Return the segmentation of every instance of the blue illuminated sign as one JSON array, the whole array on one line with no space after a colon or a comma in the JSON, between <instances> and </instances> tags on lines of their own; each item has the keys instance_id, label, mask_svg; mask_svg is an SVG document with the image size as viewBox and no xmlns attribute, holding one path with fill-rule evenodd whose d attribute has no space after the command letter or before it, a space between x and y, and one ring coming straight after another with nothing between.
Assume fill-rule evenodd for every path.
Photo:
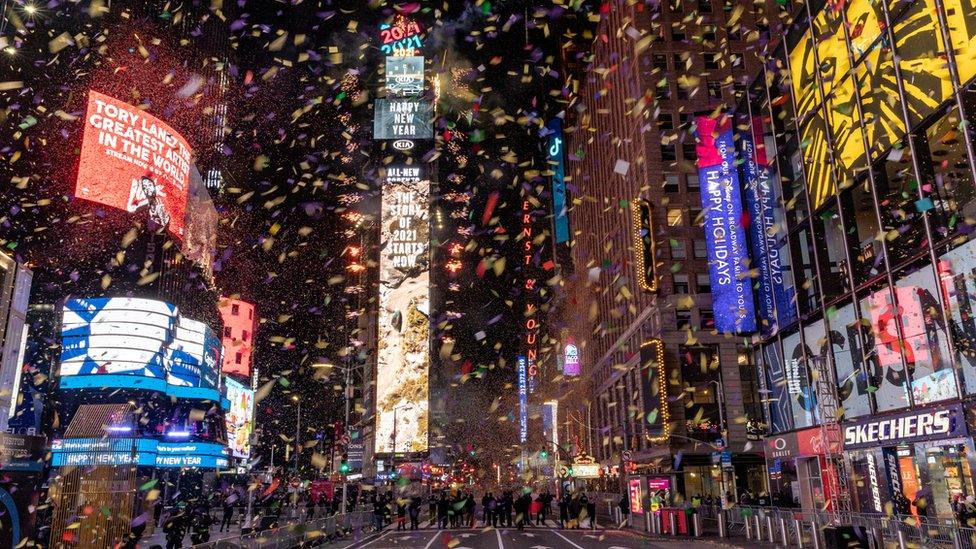
<instances>
[{"instance_id":1,"label":"blue illuminated sign","mask_svg":"<svg viewBox=\"0 0 976 549\"><path fill-rule=\"evenodd\" d=\"M61 389L114 388L140 389L157 391L179 398L219 400L219 368L221 341L207 324L180 316L176 307L161 301L137 298L92 298L67 300L64 306L61 331L62 349L60 358L59 381Z\"/></svg>"},{"instance_id":2,"label":"blue illuminated sign","mask_svg":"<svg viewBox=\"0 0 976 549\"><path fill-rule=\"evenodd\" d=\"M97 439L93 438L81 438L77 439L56 439L52 442L51 453L51 465L56 467L69 466L118 466L125 465L152 466L164 468L223 468L228 466L227 450L225 446L216 443L196 442L163 442L152 439L114 438Z\"/></svg>"},{"instance_id":3,"label":"blue illuminated sign","mask_svg":"<svg viewBox=\"0 0 976 549\"><path fill-rule=\"evenodd\" d=\"M758 305L760 318L764 320L759 327L763 335L769 336L779 332L779 326L791 324L796 318L796 309L794 301L794 290L784 277L785 271L789 269L789 259L781 256L778 234L781 221L777 219L779 198L771 181L772 172L764 147L757 147L757 143L762 143L764 133L762 117L753 117L750 126L750 131L740 131L739 139L743 160L745 202L751 217L749 232L753 263L759 270Z\"/></svg>"},{"instance_id":4,"label":"blue illuminated sign","mask_svg":"<svg viewBox=\"0 0 976 549\"><path fill-rule=\"evenodd\" d=\"M551 185L555 242L558 244L567 242L570 237L569 223L566 199L564 140L562 129L562 119L556 118L548 123L547 128L549 132L547 155L553 173Z\"/></svg>"},{"instance_id":5,"label":"blue illuminated sign","mask_svg":"<svg viewBox=\"0 0 976 549\"><path fill-rule=\"evenodd\" d=\"M518 382L519 404L519 441L524 444L527 440L528 429L527 420L527 397L528 393L527 380L527 372L528 366L526 356L517 356Z\"/></svg>"},{"instance_id":6,"label":"blue illuminated sign","mask_svg":"<svg viewBox=\"0 0 976 549\"><path fill-rule=\"evenodd\" d=\"M742 333L756 331L756 322L751 279L746 274L748 270L747 260L748 256L746 235L742 223L742 204L735 158L735 147L730 116L722 116L718 119L699 115L696 120L698 142L696 146L704 221L713 307L716 328L719 333Z\"/></svg>"}]
</instances>

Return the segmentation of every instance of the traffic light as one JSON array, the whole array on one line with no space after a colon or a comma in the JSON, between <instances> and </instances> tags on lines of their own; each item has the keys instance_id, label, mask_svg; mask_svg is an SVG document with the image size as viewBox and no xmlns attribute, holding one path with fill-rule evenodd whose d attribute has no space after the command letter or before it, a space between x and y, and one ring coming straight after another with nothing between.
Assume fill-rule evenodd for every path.
<instances>
[{"instance_id":1,"label":"traffic light","mask_svg":"<svg viewBox=\"0 0 976 549\"><path fill-rule=\"evenodd\" d=\"M346 474L349 472L350 468L347 462L343 461L342 463L341 461L339 468L339 472L342 474Z\"/></svg>"}]
</instances>

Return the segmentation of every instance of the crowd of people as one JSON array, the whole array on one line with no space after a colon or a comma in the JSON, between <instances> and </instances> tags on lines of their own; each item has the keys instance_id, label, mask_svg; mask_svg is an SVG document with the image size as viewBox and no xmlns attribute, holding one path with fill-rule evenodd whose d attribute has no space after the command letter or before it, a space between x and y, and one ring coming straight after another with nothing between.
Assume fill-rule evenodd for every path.
<instances>
[{"instance_id":1,"label":"crowd of people","mask_svg":"<svg viewBox=\"0 0 976 549\"><path fill-rule=\"evenodd\" d=\"M485 492L480 499L480 513L481 525L485 527L514 527L521 530L528 526L547 526L552 515L552 524L565 528L595 527L596 504L588 499L586 494L565 494L558 499L547 491L534 495L528 488L520 491L505 490L496 496L494 492ZM397 530L415 530L419 528L425 499L427 504L427 519L426 526L444 529L455 528L472 528L477 525L478 507L474 492L467 490L445 490L425 496L396 496L392 492L374 493L371 497L374 527L378 530L395 523ZM558 507L558 516L552 514L554 501Z\"/></svg>"}]
</instances>

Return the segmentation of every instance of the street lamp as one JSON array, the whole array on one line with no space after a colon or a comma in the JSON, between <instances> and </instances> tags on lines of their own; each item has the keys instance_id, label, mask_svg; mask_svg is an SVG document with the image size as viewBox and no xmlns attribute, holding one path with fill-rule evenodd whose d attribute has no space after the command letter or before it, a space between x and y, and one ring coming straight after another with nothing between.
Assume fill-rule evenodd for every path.
<instances>
[{"instance_id":1,"label":"street lamp","mask_svg":"<svg viewBox=\"0 0 976 549\"><path fill-rule=\"evenodd\" d=\"M299 460L301 449L301 438L300 434L301 420L301 400L299 396L295 394L293 394L290 399L297 404L296 417L296 432L295 441L296 445L295 460L295 474L297 479L299 468Z\"/></svg>"}]
</instances>

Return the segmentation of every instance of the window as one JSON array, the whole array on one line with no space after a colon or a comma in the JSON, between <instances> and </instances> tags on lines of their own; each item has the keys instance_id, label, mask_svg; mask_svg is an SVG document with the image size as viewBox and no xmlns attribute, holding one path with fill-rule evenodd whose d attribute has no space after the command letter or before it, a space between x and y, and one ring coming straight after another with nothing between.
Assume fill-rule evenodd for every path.
<instances>
[{"instance_id":1,"label":"window","mask_svg":"<svg viewBox=\"0 0 976 549\"><path fill-rule=\"evenodd\" d=\"M968 120L961 123L957 108L953 108L926 130L925 135L931 161L926 163L926 171L931 175L935 185L930 195L935 207L931 217L934 231L943 238L955 231L958 227L955 221L959 219L976 217L976 185L973 180L966 151L965 138L958 129L971 126ZM964 96L967 103L973 103L973 92L971 88Z\"/></svg>"},{"instance_id":2,"label":"window","mask_svg":"<svg viewBox=\"0 0 976 549\"><path fill-rule=\"evenodd\" d=\"M674 293L678 295L685 295L689 293L690 286L689 285L689 275L685 274L674 274L673 279Z\"/></svg>"},{"instance_id":3,"label":"window","mask_svg":"<svg viewBox=\"0 0 976 549\"><path fill-rule=\"evenodd\" d=\"M663 71L668 71L667 59L667 55L665 54L658 53L652 55L652 63L654 67Z\"/></svg>"},{"instance_id":4,"label":"window","mask_svg":"<svg viewBox=\"0 0 976 549\"><path fill-rule=\"evenodd\" d=\"M699 311L700 324L700 328L704 330L711 330L715 328L714 310L710 309L704 309L704 308Z\"/></svg>"},{"instance_id":5,"label":"window","mask_svg":"<svg viewBox=\"0 0 976 549\"><path fill-rule=\"evenodd\" d=\"M680 180L678 174L669 174L665 176L665 181L663 189L665 193L678 193L680 189L679 188L679 182Z\"/></svg>"},{"instance_id":6,"label":"window","mask_svg":"<svg viewBox=\"0 0 976 549\"><path fill-rule=\"evenodd\" d=\"M673 62L675 70L681 71L687 69L686 62L682 59L681 54L677 53L672 54Z\"/></svg>"},{"instance_id":7,"label":"window","mask_svg":"<svg viewBox=\"0 0 976 549\"><path fill-rule=\"evenodd\" d=\"M671 95L670 90L670 86L667 79L662 79L659 83L655 90L656 99L660 101L670 99Z\"/></svg>"},{"instance_id":8,"label":"window","mask_svg":"<svg viewBox=\"0 0 976 549\"><path fill-rule=\"evenodd\" d=\"M712 13L712 4L711 0L698 0L698 9L699 13Z\"/></svg>"},{"instance_id":9,"label":"window","mask_svg":"<svg viewBox=\"0 0 976 549\"><path fill-rule=\"evenodd\" d=\"M673 208L667 210L667 217L668 225L673 227L678 226L682 224L683 211L677 208Z\"/></svg>"},{"instance_id":10,"label":"window","mask_svg":"<svg viewBox=\"0 0 976 549\"><path fill-rule=\"evenodd\" d=\"M682 100L688 100L690 97L690 90L688 84L682 85L679 83L677 86L677 99Z\"/></svg>"},{"instance_id":11,"label":"window","mask_svg":"<svg viewBox=\"0 0 976 549\"><path fill-rule=\"evenodd\" d=\"M705 240L695 239L693 242L693 251L695 259L703 259L707 258L707 246Z\"/></svg>"},{"instance_id":12,"label":"window","mask_svg":"<svg viewBox=\"0 0 976 549\"><path fill-rule=\"evenodd\" d=\"M661 161L670 161L672 162L677 160L677 157L675 147L672 145L661 145L660 149L661 151Z\"/></svg>"},{"instance_id":13,"label":"window","mask_svg":"<svg viewBox=\"0 0 976 549\"><path fill-rule=\"evenodd\" d=\"M249 337L249 333L247 330L243 330L242 333L242 341L248 341Z\"/></svg>"},{"instance_id":14,"label":"window","mask_svg":"<svg viewBox=\"0 0 976 549\"><path fill-rule=\"evenodd\" d=\"M697 160L697 154L696 147L695 143L690 142L682 143L682 155L685 160L690 161Z\"/></svg>"},{"instance_id":15,"label":"window","mask_svg":"<svg viewBox=\"0 0 976 549\"><path fill-rule=\"evenodd\" d=\"M657 121L658 126L660 130L675 130L674 120L670 113L662 113Z\"/></svg>"},{"instance_id":16,"label":"window","mask_svg":"<svg viewBox=\"0 0 976 549\"><path fill-rule=\"evenodd\" d=\"M231 311L231 315L234 316L238 316L240 312L239 309L239 304L232 304Z\"/></svg>"},{"instance_id":17,"label":"window","mask_svg":"<svg viewBox=\"0 0 976 549\"><path fill-rule=\"evenodd\" d=\"M242 364L243 358L243 353L241 352L237 352L235 356L235 363L238 364Z\"/></svg>"},{"instance_id":18,"label":"window","mask_svg":"<svg viewBox=\"0 0 976 549\"><path fill-rule=\"evenodd\" d=\"M697 192L700 188L699 179L697 174L688 174L686 177L686 185L688 192Z\"/></svg>"},{"instance_id":19,"label":"window","mask_svg":"<svg viewBox=\"0 0 976 549\"><path fill-rule=\"evenodd\" d=\"M692 315L690 310L686 309L676 309L675 314L676 322L676 326L678 330L689 329L691 328L692 319Z\"/></svg>"},{"instance_id":20,"label":"window","mask_svg":"<svg viewBox=\"0 0 976 549\"><path fill-rule=\"evenodd\" d=\"M714 27L710 27L709 29L703 32L703 40L706 42L710 42L714 43L716 39L716 33Z\"/></svg>"},{"instance_id":21,"label":"window","mask_svg":"<svg viewBox=\"0 0 976 549\"><path fill-rule=\"evenodd\" d=\"M693 226L703 227L704 223L704 217L701 208L688 208L690 221Z\"/></svg>"},{"instance_id":22,"label":"window","mask_svg":"<svg viewBox=\"0 0 976 549\"><path fill-rule=\"evenodd\" d=\"M227 326L226 325L223 329L223 337L228 338L232 337L231 334L231 327Z\"/></svg>"},{"instance_id":23,"label":"window","mask_svg":"<svg viewBox=\"0 0 976 549\"><path fill-rule=\"evenodd\" d=\"M700 294L705 294L710 293L710 279L708 274L696 274L696 292Z\"/></svg>"},{"instance_id":24,"label":"window","mask_svg":"<svg viewBox=\"0 0 976 549\"><path fill-rule=\"evenodd\" d=\"M720 54L714 53L705 53L704 58L705 70L715 70L719 69L719 64Z\"/></svg>"},{"instance_id":25,"label":"window","mask_svg":"<svg viewBox=\"0 0 976 549\"><path fill-rule=\"evenodd\" d=\"M677 28L673 27L671 31L671 35L672 41L676 41L676 42L685 40L685 35L682 29Z\"/></svg>"},{"instance_id":26,"label":"window","mask_svg":"<svg viewBox=\"0 0 976 549\"><path fill-rule=\"evenodd\" d=\"M710 99L718 101L722 99L722 86L721 82L708 82L707 84L708 94Z\"/></svg>"},{"instance_id":27,"label":"window","mask_svg":"<svg viewBox=\"0 0 976 549\"><path fill-rule=\"evenodd\" d=\"M686 249L685 244L683 241L672 239L670 242L671 251L671 255L672 259L686 259Z\"/></svg>"}]
</instances>

